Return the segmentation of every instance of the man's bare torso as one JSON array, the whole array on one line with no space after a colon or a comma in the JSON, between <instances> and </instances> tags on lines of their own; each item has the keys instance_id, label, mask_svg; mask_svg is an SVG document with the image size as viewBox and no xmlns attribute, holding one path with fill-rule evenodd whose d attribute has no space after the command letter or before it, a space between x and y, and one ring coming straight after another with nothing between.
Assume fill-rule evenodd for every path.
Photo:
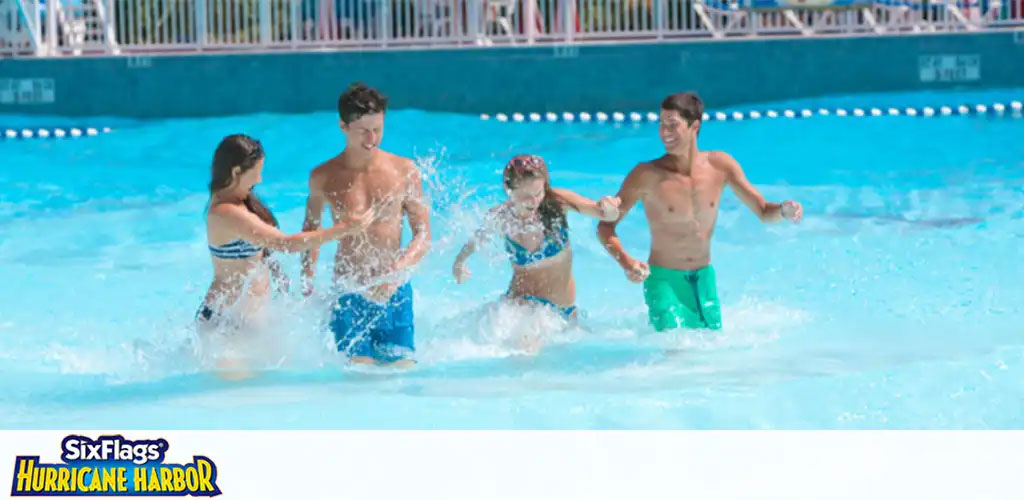
<instances>
[{"instance_id":1,"label":"man's bare torso","mask_svg":"<svg viewBox=\"0 0 1024 500\"><path fill-rule=\"evenodd\" d=\"M710 265L710 244L716 221L721 197L726 181L726 173L712 164L712 153L698 152L690 172L677 172L665 157L635 167L643 171L643 194L642 201L651 232L650 264L668 268L690 270Z\"/></svg>"},{"instance_id":2,"label":"man's bare torso","mask_svg":"<svg viewBox=\"0 0 1024 500\"><path fill-rule=\"evenodd\" d=\"M395 262L401 256L401 240L403 224L403 204L410 192L409 185L413 175L411 161L386 152L379 152L365 169L350 169L343 165L341 155L318 167L313 175L319 175L325 200L329 206L334 224L339 223L346 215L363 213L372 207L375 212L375 219L364 232L339 239L337 252L335 256L335 279L343 277L354 279L361 285L390 273Z\"/></svg>"}]
</instances>

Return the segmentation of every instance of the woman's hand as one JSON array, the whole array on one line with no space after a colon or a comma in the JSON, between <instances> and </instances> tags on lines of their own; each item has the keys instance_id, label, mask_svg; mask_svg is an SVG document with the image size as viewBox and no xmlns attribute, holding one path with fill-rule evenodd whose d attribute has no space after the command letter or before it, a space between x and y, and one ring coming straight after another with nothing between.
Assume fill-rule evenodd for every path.
<instances>
[{"instance_id":1,"label":"woman's hand","mask_svg":"<svg viewBox=\"0 0 1024 500\"><path fill-rule=\"evenodd\" d=\"M471 276L471 272L466 264L462 262L457 262L453 265L452 272L456 283L461 284L467 281Z\"/></svg>"}]
</instances>

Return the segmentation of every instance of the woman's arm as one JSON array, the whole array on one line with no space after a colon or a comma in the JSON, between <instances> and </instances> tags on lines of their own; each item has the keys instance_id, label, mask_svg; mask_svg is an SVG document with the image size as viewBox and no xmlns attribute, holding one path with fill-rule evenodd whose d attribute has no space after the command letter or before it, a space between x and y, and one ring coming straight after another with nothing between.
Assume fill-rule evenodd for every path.
<instances>
[{"instance_id":1,"label":"woman's arm","mask_svg":"<svg viewBox=\"0 0 1024 500\"><path fill-rule=\"evenodd\" d=\"M452 269L454 277L457 283L461 284L471 277L471 272L465 264L465 262L472 254L476 252L480 245L492 236L495 232L498 226L498 219L500 216L501 205L493 209L487 214L481 227L475 231L469 240L462 248L456 258Z\"/></svg>"},{"instance_id":2,"label":"woman's arm","mask_svg":"<svg viewBox=\"0 0 1024 500\"><path fill-rule=\"evenodd\" d=\"M568 207L582 214L604 221L615 221L619 218L619 213L618 209L621 201L618 197L605 196L596 202L567 189L563 189L553 188L552 190L562 203Z\"/></svg>"},{"instance_id":3,"label":"woman's arm","mask_svg":"<svg viewBox=\"0 0 1024 500\"><path fill-rule=\"evenodd\" d=\"M265 222L244 207L225 203L221 203L211 209L210 214L229 226L248 241L276 251L295 252L316 248L329 241L335 240L346 234L351 234L365 229L373 219L373 208L362 214L351 215L341 222L329 228L302 232L290 235L284 234L277 228Z\"/></svg>"}]
</instances>

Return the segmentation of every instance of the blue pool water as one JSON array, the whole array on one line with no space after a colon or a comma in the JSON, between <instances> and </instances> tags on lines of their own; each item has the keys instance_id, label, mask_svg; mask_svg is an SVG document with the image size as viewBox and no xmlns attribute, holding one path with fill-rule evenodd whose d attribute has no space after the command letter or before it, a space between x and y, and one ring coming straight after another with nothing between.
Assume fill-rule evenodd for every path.
<instances>
[{"instance_id":1,"label":"blue pool water","mask_svg":"<svg viewBox=\"0 0 1024 500\"><path fill-rule=\"evenodd\" d=\"M769 200L798 199L806 206L803 224L764 227L729 193L723 199L713 250L726 326L720 334L656 334L648 330L640 286L631 284L596 242L594 222L573 216L570 223L584 329L544 335L546 346L537 356L523 356L509 339L524 331L544 332L543 326L489 305L506 289L511 269L496 248L472 258L473 280L459 287L449 278L452 259L485 208L501 199L499 169L516 152L538 153L548 160L556 184L592 197L613 193L632 164L661 153L654 125L499 123L461 115L402 111L389 114L384 148L419 160L433 204L434 246L414 280L419 366L410 372L346 368L327 347L321 325L329 298L277 300L274 343L265 347L265 373L246 381L230 383L202 370L189 349L193 314L212 277L203 224L209 161L220 137L240 131L259 137L269 154L259 189L288 232L300 229L309 170L344 144L332 113L295 116L261 115L212 119L114 123L115 132L89 139L0 141L0 428L842 428L1020 428L1024 423L1024 183L1024 119L991 116L832 118L705 123L701 146L730 151ZM859 104L900 105L1008 102L1023 91L865 96L772 104L775 109ZM643 258L649 241L641 213L636 209L619 229L631 253ZM4 116L5 121L33 126L46 120ZM298 272L298 258L283 259L293 277Z\"/></svg>"}]
</instances>

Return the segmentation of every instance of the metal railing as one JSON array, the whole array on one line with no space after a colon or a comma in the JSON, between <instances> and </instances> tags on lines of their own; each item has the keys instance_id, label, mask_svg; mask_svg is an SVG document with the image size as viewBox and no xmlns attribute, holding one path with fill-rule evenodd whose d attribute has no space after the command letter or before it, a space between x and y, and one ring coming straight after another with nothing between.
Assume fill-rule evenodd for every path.
<instances>
[{"instance_id":1,"label":"metal railing","mask_svg":"<svg viewBox=\"0 0 1024 500\"><path fill-rule=\"evenodd\" d=\"M898 32L940 32L995 29L1024 26L1024 0L818 0L811 6L791 0L0 0L0 55L27 56L55 56L85 54L139 54L188 51L304 49L357 47L380 48L549 43L568 44L597 41L646 40L698 37L847 34L867 35Z\"/></svg>"}]
</instances>

